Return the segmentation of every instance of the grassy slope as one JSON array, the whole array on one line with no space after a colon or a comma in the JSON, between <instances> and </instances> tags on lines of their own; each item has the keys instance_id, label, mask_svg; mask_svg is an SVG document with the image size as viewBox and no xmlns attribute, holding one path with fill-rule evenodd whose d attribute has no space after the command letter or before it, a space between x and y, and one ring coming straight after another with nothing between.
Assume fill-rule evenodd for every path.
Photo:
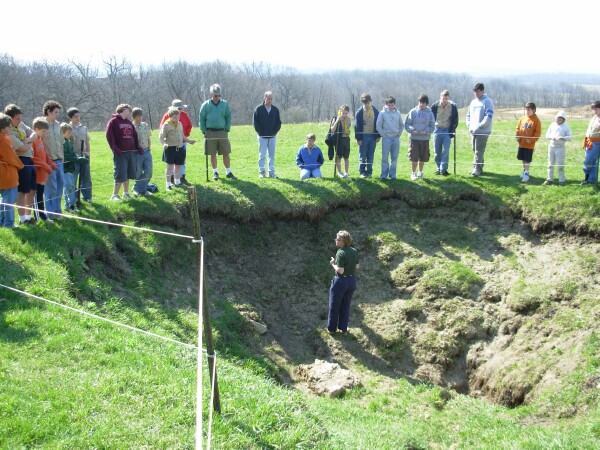
<instances>
[{"instance_id":1,"label":"grassy slope","mask_svg":"<svg viewBox=\"0 0 600 450\"><path fill-rule=\"evenodd\" d=\"M193 356L188 350L139 336L2 290L0 302L0 446L79 447L191 447L193 443L195 373ZM244 370L235 362L220 361L220 377L225 415L215 421L214 444L221 448L315 447L326 448L397 448L407 444L422 448L430 444L488 447L502 441L509 447L594 447L600 434L600 420L597 409L582 419L525 426L521 417L536 413L520 408L511 411L459 396L445 403L436 388L414 387L400 380L384 398L369 386L341 401L307 400L264 379L260 365ZM463 198L479 199L503 211L510 209L542 229L554 226L599 235L597 189L575 185L581 177L579 139L568 147L567 188L541 187L545 174L545 143L537 147L530 185L518 184L520 169L514 157L513 123L498 123L486 155L488 174L476 180L468 177L433 178L430 162L424 182L410 183L405 156L406 136L402 139L399 180L394 182L331 179L332 164L325 165L326 179L300 182L293 158L306 133L316 131L320 142L324 136L324 124L289 125L279 136L277 163L279 180L257 180L255 137L249 127L236 127L231 134L234 150L232 167L240 181L205 182L199 143L189 152L188 179L198 183L201 213L227 216L245 223L277 217L313 219L333 208L369 206L390 195L406 199L413 207L431 207ZM188 241L81 223L64 221L50 228L0 230L0 282L187 342L195 341L195 279L179 276L155 277L156 273L178 274L182 263L192 265L194 250ZM95 205L83 209L86 216L130 223L147 223L189 235L191 231L176 210L187 201L183 192L166 193L160 180L161 195L125 203L110 203L112 163L101 133L93 134L93 164ZM470 151L465 135L458 135L458 175L469 172ZM165 167L155 152L155 181ZM226 328L216 322L217 338L225 341ZM585 123L570 123L576 136L585 129ZM352 148L351 175L356 173L356 147ZM377 157L374 175L380 171Z\"/></svg>"}]
</instances>

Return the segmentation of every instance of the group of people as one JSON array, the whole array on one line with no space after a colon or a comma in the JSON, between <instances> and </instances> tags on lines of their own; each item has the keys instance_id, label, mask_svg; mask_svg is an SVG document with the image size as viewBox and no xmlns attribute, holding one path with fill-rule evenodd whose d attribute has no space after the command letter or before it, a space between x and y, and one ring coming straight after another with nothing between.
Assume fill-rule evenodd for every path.
<instances>
[{"instance_id":1,"label":"group of people","mask_svg":"<svg viewBox=\"0 0 600 450\"><path fill-rule=\"evenodd\" d=\"M12 228L16 221L13 204L17 206L18 222L22 225L34 224L39 219L50 222L58 217L54 213L62 213L62 200L64 196L66 210L76 211L77 192L82 196L84 201L92 202L92 187L89 163L90 154L89 137L86 127L81 124L79 110L71 107L67 111L68 122L58 122L62 106L54 100L49 100L42 106L43 115L34 119L31 128L22 121L23 112L16 104L8 104L0 115L0 194L3 203L0 207L0 226Z\"/></svg>"},{"instance_id":2,"label":"group of people","mask_svg":"<svg viewBox=\"0 0 600 450\"><path fill-rule=\"evenodd\" d=\"M32 224L39 219L51 222L61 216L63 197L65 209L76 213L80 199L92 203L92 183L90 169L90 137L77 108L67 109L68 122L58 122L62 106L53 99L43 105L43 116L35 118L30 129L22 120L23 112L15 103L5 107L0 123L6 123L0 141L0 193L3 204L0 209L0 226L13 227L15 222L13 203L17 206L20 224ZM377 144L381 141L382 155L380 179L396 179L401 134L405 131L410 135L407 156L411 163L411 180L423 178L424 165L430 160L430 139L433 134L436 175L448 176L450 145L459 124L458 109L447 90L443 90L438 101L429 106L429 97L424 93L418 97L416 106L403 119L394 97L388 96L381 111L372 105L372 98L367 92L361 95L361 107L355 112L354 134L359 154L359 174L361 178L372 178L374 156ZM151 128L143 119L143 109L120 103L106 125L106 139L113 153L114 173L114 186L111 200L131 199L128 182L134 179L133 196L149 196L159 188L151 182L153 171L153 160L151 152ZM186 179L186 146L196 144L190 137L193 127L182 101L176 98L161 119L158 139L163 147L162 159L166 164L164 189L185 188L192 184ZM204 137L204 154L210 157L214 180L219 180L218 155L222 156L226 179L237 180L231 169L229 132L231 128L231 111L219 85L214 83L209 90L210 98L201 105L199 116L199 127ZM280 111L273 103L273 91L267 91L254 111L253 123L258 143L258 178L276 178L275 163L277 136L282 126ZM478 176L483 173L487 142L492 130L494 107L492 100L485 94L483 82L473 86L474 97L467 110L466 125L471 136L473 164L471 175ZM555 167L558 173L558 185L565 185L565 143L573 139L565 111L559 111L546 134L548 140L548 175L544 185L553 185ZM536 143L542 135L541 123L536 114L536 104L528 102L516 128L517 158L523 162L521 182L529 182L529 170ZM330 123L331 145L329 157L334 160L339 177L348 178L352 122L349 106L344 104ZM592 104L594 115L589 124L584 142L584 184L597 184L600 149L600 100ZM295 155L301 179L322 177L321 168L325 160L322 150L316 144L316 134L310 133Z\"/></svg>"}]
</instances>

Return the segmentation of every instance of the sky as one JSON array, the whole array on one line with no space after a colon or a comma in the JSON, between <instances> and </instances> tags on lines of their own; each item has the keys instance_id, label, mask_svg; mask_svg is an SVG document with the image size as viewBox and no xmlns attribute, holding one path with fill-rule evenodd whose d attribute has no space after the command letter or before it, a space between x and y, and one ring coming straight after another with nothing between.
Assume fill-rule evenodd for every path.
<instances>
[{"instance_id":1,"label":"sky","mask_svg":"<svg viewBox=\"0 0 600 450\"><path fill-rule=\"evenodd\" d=\"M533 0L503 0L492 2L453 0L350 0L340 1L314 0L196 1L111 0L65 3L29 0L27 10L44 12L28 14L21 20L6 20L3 24L4 38L0 43L0 53L6 53L23 62L42 60L65 62L73 60L98 66L109 56L125 57L134 64L153 65L181 60L198 63L219 59L234 64L261 62L295 68L303 72L318 72L332 70L374 69L443 71L473 75L507 75L533 72L600 73L598 17L598 6L587 6L583 0L556 2Z\"/></svg>"}]
</instances>

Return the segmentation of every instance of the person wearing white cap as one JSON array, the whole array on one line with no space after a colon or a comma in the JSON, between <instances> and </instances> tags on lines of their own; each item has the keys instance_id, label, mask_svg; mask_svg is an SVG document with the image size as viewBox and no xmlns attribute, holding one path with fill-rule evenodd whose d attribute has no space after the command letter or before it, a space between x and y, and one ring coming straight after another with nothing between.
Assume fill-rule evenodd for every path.
<instances>
[{"instance_id":1,"label":"person wearing white cap","mask_svg":"<svg viewBox=\"0 0 600 450\"><path fill-rule=\"evenodd\" d=\"M543 185L552 185L554 181L554 166L556 166L558 173L560 186L565 186L566 182L565 171L565 143L572 140L572 133L570 127L565 123L567 116L566 112L561 110L555 115L555 120L548 129L545 137L550 140L548 147L548 176Z\"/></svg>"},{"instance_id":2,"label":"person wearing white cap","mask_svg":"<svg viewBox=\"0 0 600 450\"><path fill-rule=\"evenodd\" d=\"M189 106L185 105L182 100L178 99L173 99L171 107L177 108L180 112L179 122L182 124L185 138L189 138L193 127L189 115L183 110ZM191 186L191 184L186 178L186 168L185 164L180 167L180 181L182 185ZM163 116L159 125L159 129L167 121L169 120L169 110ZM180 150L181 151L186 152L186 141L183 145ZM171 181L171 183L174 183L174 177ZM165 160L163 154L163 161Z\"/></svg>"}]
</instances>

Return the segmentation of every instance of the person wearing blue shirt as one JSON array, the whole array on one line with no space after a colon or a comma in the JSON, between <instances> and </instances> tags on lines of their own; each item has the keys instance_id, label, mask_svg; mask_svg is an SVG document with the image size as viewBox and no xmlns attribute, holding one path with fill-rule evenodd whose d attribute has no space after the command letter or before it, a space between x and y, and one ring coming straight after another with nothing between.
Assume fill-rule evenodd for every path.
<instances>
[{"instance_id":1,"label":"person wearing blue shirt","mask_svg":"<svg viewBox=\"0 0 600 450\"><path fill-rule=\"evenodd\" d=\"M322 176L320 169L321 166L324 162L324 158L321 150L315 143L316 138L315 134L308 134L306 139L307 139L306 145L299 149L296 156L296 162L300 169L300 173L301 179L306 179L312 177L317 178L321 178Z\"/></svg>"}]
</instances>

